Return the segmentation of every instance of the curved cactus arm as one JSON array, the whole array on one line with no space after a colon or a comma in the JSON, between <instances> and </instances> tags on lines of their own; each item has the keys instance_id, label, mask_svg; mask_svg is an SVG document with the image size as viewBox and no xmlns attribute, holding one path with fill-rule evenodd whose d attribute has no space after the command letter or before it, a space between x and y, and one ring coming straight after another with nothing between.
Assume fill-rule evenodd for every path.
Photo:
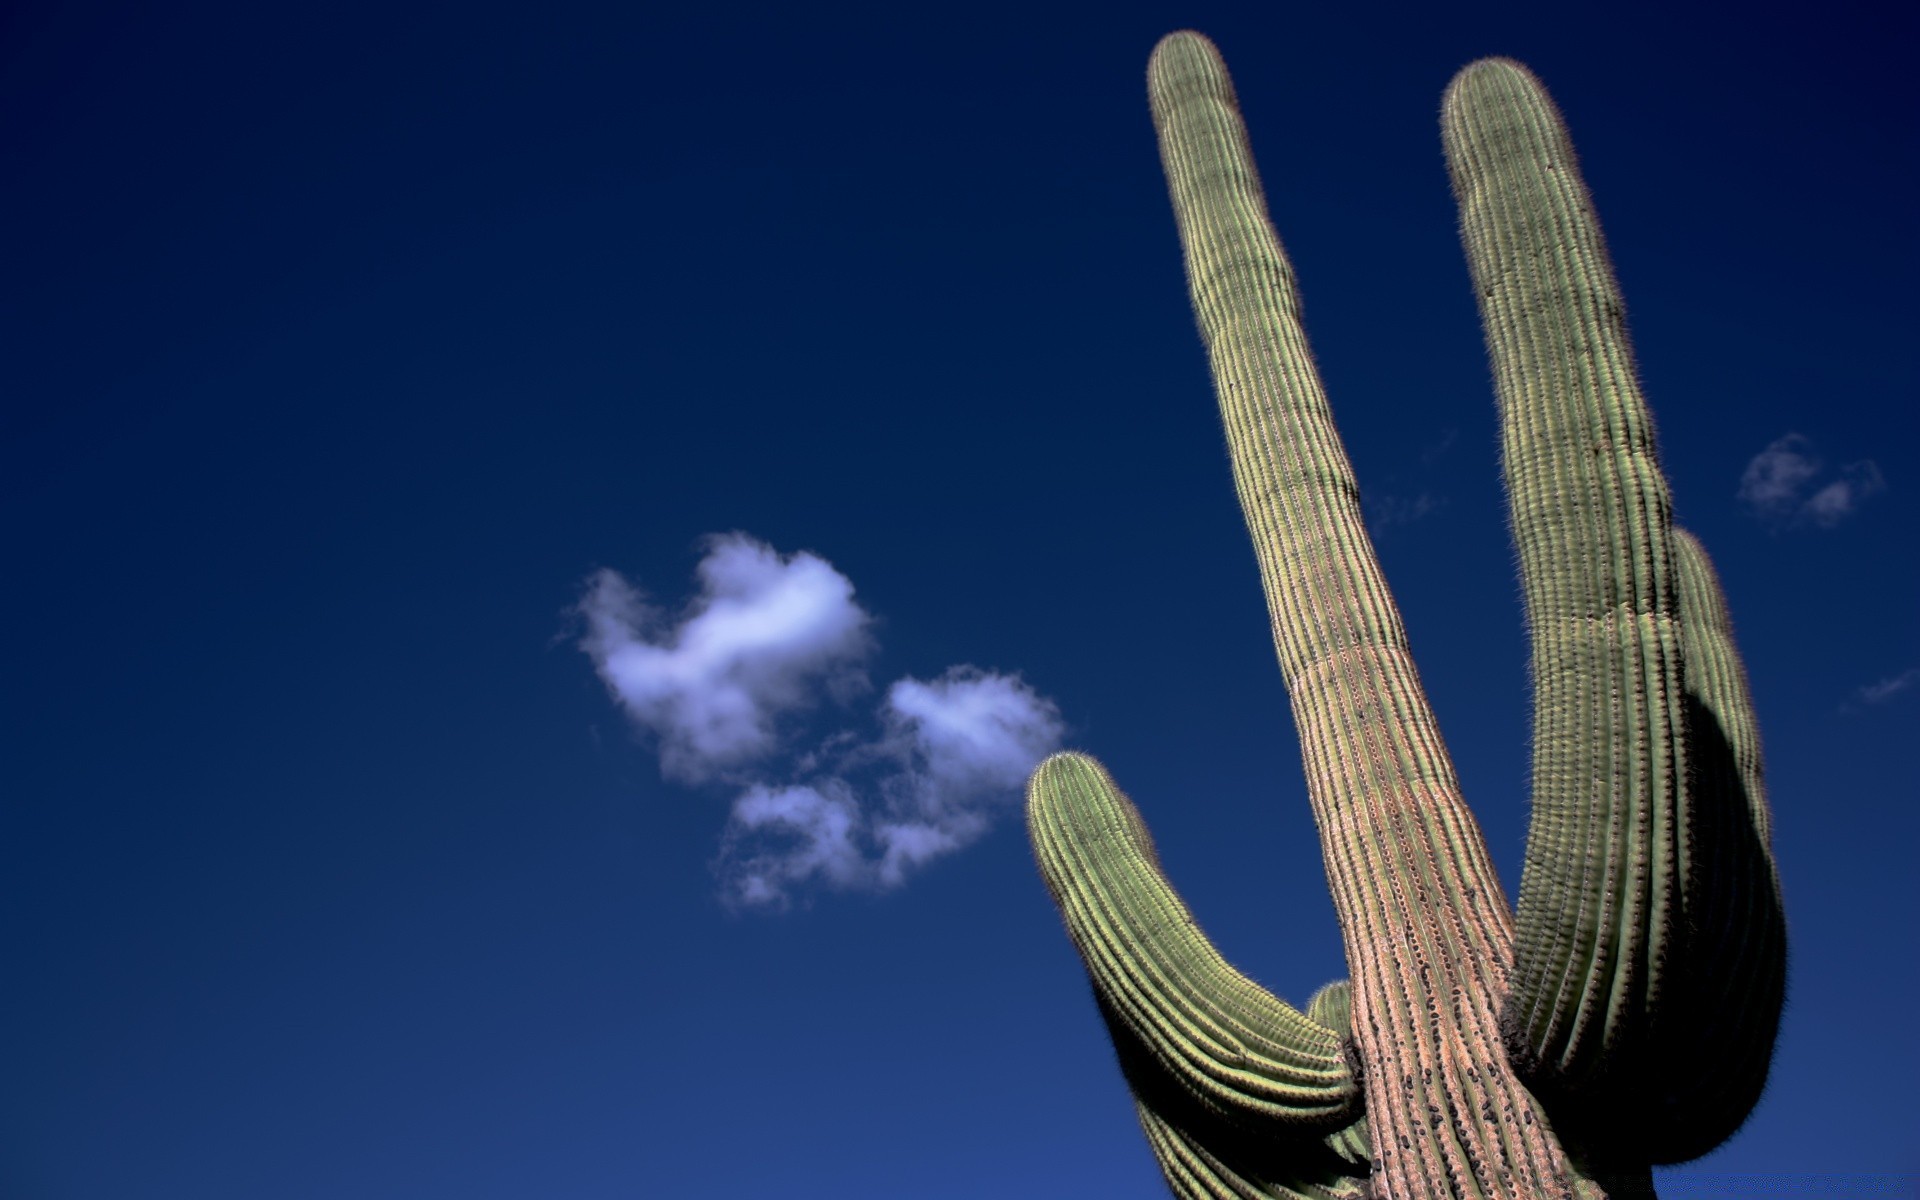
<instances>
[{"instance_id":1,"label":"curved cactus arm","mask_svg":"<svg viewBox=\"0 0 1920 1200\"><path fill-rule=\"evenodd\" d=\"M1786 926L1770 834L1757 723L1718 578L1704 551L1690 533L1675 529L1676 567L1682 621L1691 771L1689 780L1692 858L1687 864L1685 943L1675 987L1656 1013L1651 1058L1658 1066L1658 1087L1635 1086L1636 1107L1646 1125L1642 1137L1650 1163L1680 1162L1708 1152L1738 1128L1759 1099L1768 1075L1786 982ZM1606 1097L1599 1103L1616 1112L1620 1106Z\"/></svg>"},{"instance_id":2,"label":"curved cactus arm","mask_svg":"<svg viewBox=\"0 0 1920 1200\"><path fill-rule=\"evenodd\" d=\"M1181 1200L1270 1200L1272 1193L1264 1182L1250 1179L1229 1167L1197 1145L1136 1097L1135 1110L1149 1145L1173 1194Z\"/></svg>"},{"instance_id":3,"label":"curved cactus arm","mask_svg":"<svg viewBox=\"0 0 1920 1200\"><path fill-rule=\"evenodd\" d=\"M1199 1147L1145 1104L1135 1099L1135 1110L1149 1145L1173 1194L1181 1200L1267 1200L1271 1195L1264 1183L1249 1179L1228 1167Z\"/></svg>"},{"instance_id":4,"label":"curved cactus arm","mask_svg":"<svg viewBox=\"0 0 1920 1200\"><path fill-rule=\"evenodd\" d=\"M1451 1179L1461 1196L1567 1193L1564 1158L1500 1051L1496 1007L1505 992L1512 931L1505 899L1414 669L1403 627L1364 527L1354 478L1302 330L1293 272L1270 222L1231 82L1214 46L1198 33L1182 32L1164 38L1149 61L1148 86L1195 313L1207 347L1236 486L1260 568L1277 653L1291 701L1331 892L1342 926L1354 988L1354 1038L1370 1067L1365 1083L1380 1186L1391 1195L1424 1195L1425 1180Z\"/></svg>"},{"instance_id":5,"label":"curved cactus arm","mask_svg":"<svg viewBox=\"0 0 1920 1200\"><path fill-rule=\"evenodd\" d=\"M1150 1147L1173 1194L1181 1200L1365 1200L1371 1193L1363 1179L1329 1176L1312 1183L1292 1176L1285 1181L1247 1174L1227 1164L1136 1098L1136 1111Z\"/></svg>"},{"instance_id":6,"label":"curved cactus arm","mask_svg":"<svg viewBox=\"0 0 1920 1200\"><path fill-rule=\"evenodd\" d=\"M1681 1161L1708 1152L1742 1123L1764 1085L1785 980L1784 926L1768 840L1757 735L1718 582L1697 542L1672 526L1671 503L1635 372L1618 287L1561 117L1539 82L1519 64L1493 58L1469 65L1454 79L1444 102L1443 135L1500 400L1507 488L1532 636L1535 695L1533 811L1518 911L1512 986L1501 1019L1514 1066L1540 1096L1578 1155L1606 1153L1594 1168Z\"/></svg>"},{"instance_id":7,"label":"curved cactus arm","mask_svg":"<svg viewBox=\"0 0 1920 1200\"><path fill-rule=\"evenodd\" d=\"M1135 1104L1137 1115L1164 1176L1176 1196L1234 1200L1254 1196L1293 1200L1365 1200L1370 1169L1366 1158L1343 1154L1335 1138L1317 1138L1312 1131L1268 1121L1252 1120L1209 1103L1169 1070L1126 1026L1096 988L1095 997Z\"/></svg>"},{"instance_id":8,"label":"curved cactus arm","mask_svg":"<svg viewBox=\"0 0 1920 1200\"><path fill-rule=\"evenodd\" d=\"M1519 63L1489 58L1463 68L1445 93L1443 132L1464 241L1481 308L1501 413L1506 484L1531 633L1535 698L1532 817L1516 922L1516 961L1502 1025L1518 1071L1539 1089L1576 1088L1643 1046L1649 1009L1662 988L1677 934L1685 841L1685 707L1668 488L1656 461L1652 426L1637 382L1618 288L1562 118L1537 80Z\"/></svg>"},{"instance_id":9,"label":"curved cactus arm","mask_svg":"<svg viewBox=\"0 0 1920 1200\"><path fill-rule=\"evenodd\" d=\"M1687 690L1713 718L1726 745L1726 753L1695 762L1696 778L1712 775L1714 785L1736 789L1741 797L1740 814L1771 862L1771 821L1766 796L1760 738L1744 666L1735 647L1731 620L1717 573L1700 542L1687 530L1675 528L1680 610L1686 631L1685 660Z\"/></svg>"},{"instance_id":10,"label":"curved cactus arm","mask_svg":"<svg viewBox=\"0 0 1920 1200\"><path fill-rule=\"evenodd\" d=\"M1361 1102L1336 1036L1235 970L1216 952L1161 872L1149 835L1135 808L1097 761L1083 755L1063 752L1041 763L1029 782L1027 816L1040 871L1082 959L1126 1065L1135 1045L1205 1109L1227 1121L1316 1134L1350 1123Z\"/></svg>"},{"instance_id":11,"label":"curved cactus arm","mask_svg":"<svg viewBox=\"0 0 1920 1200\"><path fill-rule=\"evenodd\" d=\"M1109 1004L1098 1003L1117 1052L1117 1058L1134 1099L1139 1122L1175 1196L1239 1200L1247 1196L1274 1197L1283 1200L1364 1200L1370 1170L1366 1160L1343 1155L1331 1140L1271 1122L1249 1122L1206 1104L1166 1069L1116 1017Z\"/></svg>"}]
</instances>

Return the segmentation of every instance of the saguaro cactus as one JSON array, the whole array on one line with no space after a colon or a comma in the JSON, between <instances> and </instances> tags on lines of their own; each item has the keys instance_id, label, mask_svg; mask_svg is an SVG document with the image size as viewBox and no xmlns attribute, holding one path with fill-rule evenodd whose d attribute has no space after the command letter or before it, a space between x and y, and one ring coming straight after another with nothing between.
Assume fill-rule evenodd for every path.
<instances>
[{"instance_id":1,"label":"saguaro cactus","mask_svg":"<svg viewBox=\"0 0 1920 1200\"><path fill-rule=\"evenodd\" d=\"M1356 483L1306 346L1291 267L1271 226L1228 73L1207 39L1187 31L1164 38L1149 63L1149 92L1190 283L1303 752L1308 788L1353 978L1322 990L1301 1013L1234 970L1210 945L1164 878L1140 815L1097 761L1074 752L1048 758L1029 781L1027 817L1040 868L1087 969L1151 1147L1180 1197L1531 1197L1652 1195L1650 1167L1704 1154L1740 1126L1764 1086L1783 991L1785 944L1752 712L1717 581L1698 543L1674 526L1605 248L1557 109L1525 67L1494 58L1464 68L1445 94L1442 131L1495 375L1507 487L1532 636L1535 707L1533 814L1517 913L1510 911L1423 692L1361 516Z\"/></svg>"}]
</instances>

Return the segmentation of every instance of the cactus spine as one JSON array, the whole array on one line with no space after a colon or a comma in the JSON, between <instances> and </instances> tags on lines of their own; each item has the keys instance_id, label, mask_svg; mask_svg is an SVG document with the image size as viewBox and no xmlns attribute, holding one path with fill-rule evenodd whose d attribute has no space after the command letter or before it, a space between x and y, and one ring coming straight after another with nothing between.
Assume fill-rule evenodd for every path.
<instances>
[{"instance_id":1,"label":"cactus spine","mask_svg":"<svg viewBox=\"0 0 1920 1200\"><path fill-rule=\"evenodd\" d=\"M1028 820L1042 873L1088 970L1151 1145L1178 1196L1510 1197L1651 1195L1649 1165L1703 1154L1738 1127L1763 1087L1784 982L1784 939L1750 707L1716 579L1696 543L1674 526L1603 243L1557 110L1526 69L1500 59L1469 65L1447 90L1443 131L1501 404L1507 485L1535 652L1535 800L1518 914L1511 915L1422 689L1360 513L1357 486L1306 344L1292 270L1273 231L1226 67L1205 37L1177 32L1155 48L1149 93L1190 283L1305 762L1307 782L1353 982L1325 988L1301 1014L1221 961L1164 879L1137 811L1095 760L1067 753L1044 762L1029 783Z\"/></svg>"}]
</instances>

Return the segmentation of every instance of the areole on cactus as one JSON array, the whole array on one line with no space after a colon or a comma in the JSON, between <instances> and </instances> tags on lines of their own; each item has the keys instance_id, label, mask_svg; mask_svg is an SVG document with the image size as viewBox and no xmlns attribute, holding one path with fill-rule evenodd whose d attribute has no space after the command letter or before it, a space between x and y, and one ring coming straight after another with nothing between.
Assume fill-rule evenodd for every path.
<instances>
[{"instance_id":1,"label":"areole on cactus","mask_svg":"<svg viewBox=\"0 0 1920 1200\"><path fill-rule=\"evenodd\" d=\"M1489 58L1463 68L1445 94L1442 131L1501 411L1505 477L1531 632L1535 708L1532 818L1517 911L1511 911L1454 773L1361 517L1358 489L1306 344L1292 270L1271 225L1230 80L1211 42L1187 31L1164 38L1149 62L1149 91L1197 319L1207 347L1237 487L1258 560L1352 980L1325 987L1301 1013L1225 963L1164 878L1140 815L1097 760L1068 752L1042 762L1028 785L1028 822L1040 869L1086 967L1150 1145L1180 1197L1531 1197L1652 1195L1650 1167L1705 1154L1742 1123L1764 1087L1785 984L1785 936L1750 700L1717 580L1699 543L1674 526L1611 267L1561 118L1537 80L1516 62Z\"/></svg>"}]
</instances>

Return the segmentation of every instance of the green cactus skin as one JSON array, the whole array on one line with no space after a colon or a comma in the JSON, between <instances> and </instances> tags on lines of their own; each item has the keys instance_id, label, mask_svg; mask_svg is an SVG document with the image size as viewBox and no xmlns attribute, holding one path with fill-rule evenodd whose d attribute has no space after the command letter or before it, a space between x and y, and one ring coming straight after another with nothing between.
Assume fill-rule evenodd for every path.
<instances>
[{"instance_id":1,"label":"green cactus skin","mask_svg":"<svg viewBox=\"0 0 1920 1200\"><path fill-rule=\"evenodd\" d=\"M1352 1000L1350 983L1343 980L1322 986L1310 1000L1306 1011L1309 1018L1337 1034L1351 1045L1351 1014ZM1351 1124L1329 1137L1329 1144L1345 1158L1358 1163L1370 1162L1372 1157L1365 1117L1360 1116Z\"/></svg>"},{"instance_id":2,"label":"green cactus skin","mask_svg":"<svg viewBox=\"0 0 1920 1200\"><path fill-rule=\"evenodd\" d=\"M1094 759L1068 752L1041 764L1028 786L1029 826L1043 875L1085 964L1152 1149L1179 1197L1651 1197L1650 1165L1700 1155L1738 1128L1763 1088L1784 985L1784 935L1752 711L1717 581L1696 542L1673 526L1611 270L1559 115L1535 79L1515 63L1486 59L1463 70L1446 93L1442 128L1502 409L1507 487L1535 651L1535 806L1517 919L1509 910L1422 689L1360 513L1357 487L1306 344L1291 267L1273 230L1225 64L1205 37L1186 31L1163 38L1148 66L1149 92L1198 323L1208 350L1236 485L1256 553L1353 982L1324 987L1300 1014L1225 964L1164 879L1137 811Z\"/></svg>"},{"instance_id":3,"label":"green cactus skin","mask_svg":"<svg viewBox=\"0 0 1920 1200\"><path fill-rule=\"evenodd\" d=\"M1486 328L1502 415L1506 481L1532 638L1535 703L1533 808L1517 920L1519 950L1506 1012L1510 1045L1541 1072L1571 1079L1588 1077L1640 1033L1645 1011L1661 990L1678 922L1685 742L1681 637L1672 569L1671 506L1622 326L1623 306L1563 128L1543 91L1518 65L1489 60L1458 75L1443 104L1443 130L1465 241Z\"/></svg>"},{"instance_id":4,"label":"green cactus skin","mask_svg":"<svg viewBox=\"0 0 1920 1200\"><path fill-rule=\"evenodd\" d=\"M1029 830L1043 877L1064 915L1069 934L1085 963L1100 1001L1115 1024L1208 1107L1251 1126L1268 1120L1314 1132L1338 1130L1358 1114L1359 1098L1336 1034L1281 1001L1229 966L1206 939L1163 875L1148 832L1137 811L1099 764L1082 755L1058 754L1040 765L1030 786Z\"/></svg>"},{"instance_id":5,"label":"green cactus skin","mask_svg":"<svg viewBox=\"0 0 1920 1200\"><path fill-rule=\"evenodd\" d=\"M1696 542L1676 530L1624 324L1624 307L1565 126L1547 93L1522 65L1491 58L1460 71L1443 101L1443 136L1502 411L1505 476L1532 639L1535 702L1532 816L1516 921L1517 957L1502 1024L1515 1067L1568 1128L1600 1124L1616 1150L1655 1164L1694 1158L1723 1141L1747 1116L1764 1082L1784 977L1784 928L1766 838L1756 733L1717 582ZM1742 740L1741 766L1714 749L1721 729Z\"/></svg>"},{"instance_id":6,"label":"green cactus skin","mask_svg":"<svg viewBox=\"0 0 1920 1200\"><path fill-rule=\"evenodd\" d=\"M1097 762L1081 754L1053 755L1037 769L1029 788L1028 823L1040 870L1088 972L1149 1141L1167 1177L1188 1195L1335 1197L1357 1195L1355 1176L1365 1174L1365 1157L1344 1156L1322 1139L1354 1122L1361 1102L1337 1033L1284 1003L1229 966L1200 931L1162 873L1150 836L1136 809Z\"/></svg>"}]
</instances>

